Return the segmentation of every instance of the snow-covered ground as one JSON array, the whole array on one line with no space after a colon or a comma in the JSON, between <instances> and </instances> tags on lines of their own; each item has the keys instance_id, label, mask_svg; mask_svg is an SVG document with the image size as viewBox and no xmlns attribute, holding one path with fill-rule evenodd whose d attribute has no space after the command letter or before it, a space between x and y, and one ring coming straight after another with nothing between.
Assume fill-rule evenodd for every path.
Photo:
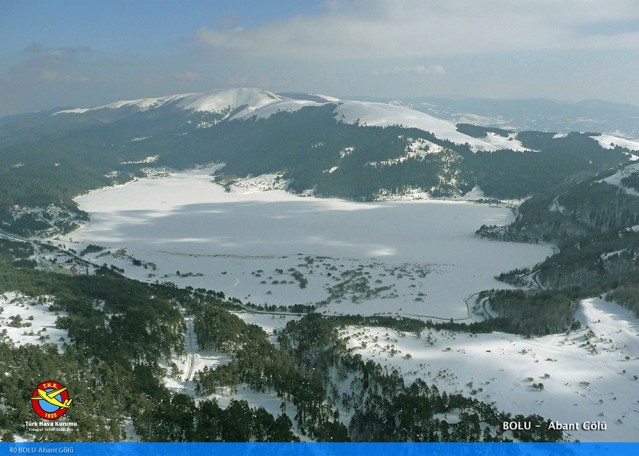
<instances>
[{"instance_id":1,"label":"snow-covered ground","mask_svg":"<svg viewBox=\"0 0 639 456\"><path fill-rule=\"evenodd\" d=\"M195 389L194 375L199 371L207 367L211 368L228 363L229 357L212 350L202 350L198 347L195 333L193 327L193 322L192 318L185 318L185 322L187 326L185 337L185 342L186 354L182 356L174 358L172 362L175 366L167 366L168 374L165 380L166 386L174 391L194 395Z\"/></svg>"},{"instance_id":2,"label":"snow-covered ground","mask_svg":"<svg viewBox=\"0 0 639 456\"><path fill-rule=\"evenodd\" d=\"M341 333L344 338L348 337L348 344L364 357L376 360L383 365L400 368L408 380L420 378L446 392L461 392L487 402L494 402L498 408L516 414L535 414L564 423L603 421L608 426L606 431L570 431L570 438L585 441L636 441L639 431L639 321L626 309L601 299L586 299L581 302L577 315L583 329L569 333L528 339L523 337L503 333L479 334L475 335L445 331L426 330L418 336L382 328L351 327ZM544 385L541 391L533 387L533 383Z\"/></svg>"},{"instance_id":3,"label":"snow-covered ground","mask_svg":"<svg viewBox=\"0 0 639 456\"><path fill-rule=\"evenodd\" d=\"M196 373L206 367L211 368L228 363L231 358L214 350L203 350L199 348L194 330L192 317L185 317L186 326L185 341L186 354L175 358L171 360L172 366L167 363L162 364L167 370L165 385L175 391L195 395L195 386L194 377ZM267 334L272 335L274 331L282 329L288 321L300 319L300 317L288 315L274 315L262 313L238 312L231 312L250 324L255 324L263 328Z\"/></svg>"},{"instance_id":4,"label":"snow-covered ground","mask_svg":"<svg viewBox=\"0 0 639 456\"><path fill-rule=\"evenodd\" d=\"M399 157L376 162L368 162L367 165L377 167L392 166L396 164L403 163L409 160L423 160L428 154L438 154L445 150L444 147L421 138L407 138L407 146L405 150L405 154ZM342 158L352 152L353 148L348 148L343 150L340 154ZM402 134L398 138L403 139Z\"/></svg>"},{"instance_id":5,"label":"snow-covered ground","mask_svg":"<svg viewBox=\"0 0 639 456\"><path fill-rule=\"evenodd\" d=\"M471 190L464 195L463 196L464 199L472 201L475 200L489 199L488 198L483 191L479 185L475 185Z\"/></svg>"},{"instance_id":6,"label":"snow-covered ground","mask_svg":"<svg viewBox=\"0 0 639 456\"><path fill-rule=\"evenodd\" d=\"M66 313L50 311L50 307L53 303L51 297L43 296L39 298L34 298L17 292L7 292L0 295L0 340L5 338L14 345L19 346L29 344L53 343L59 346L68 341L68 335L65 330L57 329L55 323L57 318Z\"/></svg>"},{"instance_id":7,"label":"snow-covered ground","mask_svg":"<svg viewBox=\"0 0 639 456\"><path fill-rule=\"evenodd\" d=\"M199 95L197 94L179 94L169 96L119 101L91 108L78 108L63 110L53 113L52 116L64 114L83 114L87 112L105 109L118 109L126 107L133 108L143 111L159 107L180 100Z\"/></svg>"},{"instance_id":8,"label":"snow-covered ground","mask_svg":"<svg viewBox=\"0 0 639 456\"><path fill-rule=\"evenodd\" d=\"M188 317L184 320L187 326L185 337L186 354L171 360L172 366L167 363L162 364L167 373L164 379L165 384L171 391L191 395L197 403L206 399L215 399L221 408L227 408L232 400L244 400L253 408L263 407L267 412L276 417L282 414L282 403L284 402L284 410L292 421L297 412L296 407L290 402L278 397L276 392L256 392L243 385L239 385L235 388L227 387L221 387L216 389L215 393L207 395L200 395L196 393L195 374L206 367L213 369L229 362L231 358L214 350L203 350L198 347L196 336L193 329L193 319ZM269 333L276 329L281 329L287 322L296 317L246 313L240 311L237 315L248 322L260 325ZM305 440L295 423L292 431L301 438Z\"/></svg>"},{"instance_id":9,"label":"snow-covered ground","mask_svg":"<svg viewBox=\"0 0 639 456\"><path fill-rule=\"evenodd\" d=\"M349 123L357 123L368 126L390 126L397 125L409 128L416 128L433 133L437 138L450 140L455 143L462 144L468 143L473 151L492 151L505 148L520 151L529 151L512 135L506 138L491 133L484 138L475 138L458 131L455 123L434 117L428 114L405 107L384 103L349 101L344 101L337 106L335 111L337 119Z\"/></svg>"},{"instance_id":10,"label":"snow-covered ground","mask_svg":"<svg viewBox=\"0 0 639 456\"><path fill-rule=\"evenodd\" d=\"M639 151L639 140L631 140L623 138L609 134L601 134L593 137L601 146L603 148L612 149L616 147L626 148L633 151Z\"/></svg>"},{"instance_id":11,"label":"snow-covered ground","mask_svg":"<svg viewBox=\"0 0 639 456\"><path fill-rule=\"evenodd\" d=\"M127 275L147 281L170 281L184 286L205 287L258 304L286 305L325 302L323 310L330 313L393 314L415 315L424 317L465 319L469 317L465 299L481 290L508 286L493 279L499 273L534 264L552 254L551 247L484 240L473 235L480 224L508 224L513 214L507 209L459 201L424 201L360 203L331 199L301 198L280 190L258 192L244 186L232 186L229 193L213 182L208 170L197 170L159 179L144 179L122 186L97 190L76 199L82 209L91 214L91 222L61 241L80 251L88 243L104 246L111 252L126 251L126 255L93 254L86 257L99 264L109 262L124 269ZM152 268L133 265L133 258L152 264Z\"/></svg>"},{"instance_id":12,"label":"snow-covered ground","mask_svg":"<svg viewBox=\"0 0 639 456\"><path fill-rule=\"evenodd\" d=\"M621 188L625 193L636 196L639 196L639 192L633 188L629 188L623 184L622 180L635 174L639 173L639 164L633 164L623 168L619 171L604 179L597 181L598 182L603 182Z\"/></svg>"},{"instance_id":13,"label":"snow-covered ground","mask_svg":"<svg viewBox=\"0 0 639 456\"><path fill-rule=\"evenodd\" d=\"M274 331L278 331L283 329L289 321L299 320L302 317L291 315L281 315L265 313L249 312L232 312L234 313L248 324L254 324L260 326L268 335L273 335ZM275 338L274 336L270 339L275 343Z\"/></svg>"},{"instance_id":14,"label":"snow-covered ground","mask_svg":"<svg viewBox=\"0 0 639 456\"><path fill-rule=\"evenodd\" d=\"M566 208L559 203L559 196L556 196L551 204L548 209L552 212L557 212L561 214L565 214Z\"/></svg>"}]
</instances>

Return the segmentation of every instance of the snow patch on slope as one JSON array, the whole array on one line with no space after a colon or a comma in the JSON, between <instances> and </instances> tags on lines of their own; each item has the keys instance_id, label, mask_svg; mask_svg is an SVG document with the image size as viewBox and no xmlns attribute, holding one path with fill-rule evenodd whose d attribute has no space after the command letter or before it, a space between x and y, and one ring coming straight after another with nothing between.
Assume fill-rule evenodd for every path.
<instances>
[{"instance_id":1,"label":"snow patch on slope","mask_svg":"<svg viewBox=\"0 0 639 456\"><path fill-rule=\"evenodd\" d=\"M271 173L254 176L256 177L251 176L244 178L239 178L232 183L230 187L230 192L245 193L243 194L253 193L257 193L274 190L285 190L288 186L289 181L283 178L283 173Z\"/></svg>"},{"instance_id":2,"label":"snow patch on slope","mask_svg":"<svg viewBox=\"0 0 639 456\"><path fill-rule=\"evenodd\" d=\"M324 103L318 103L313 101L301 100L282 99L277 101L272 102L257 109L250 107L236 114L231 118L236 119L242 119L259 118L257 119L267 118L274 114L281 112L294 112L308 106L320 106Z\"/></svg>"},{"instance_id":3,"label":"snow patch on slope","mask_svg":"<svg viewBox=\"0 0 639 456\"><path fill-rule=\"evenodd\" d=\"M59 346L68 341L67 331L56 328L57 313L48 309L54 302L50 296L42 296L39 300L19 292L7 292L0 295L0 340L5 339L16 346L31 344L53 343ZM63 311L58 315L66 315Z\"/></svg>"},{"instance_id":4,"label":"snow patch on slope","mask_svg":"<svg viewBox=\"0 0 639 456\"><path fill-rule=\"evenodd\" d=\"M340 150L340 158L342 159L346 157L352 153L355 149L354 147L347 147Z\"/></svg>"},{"instance_id":5,"label":"snow patch on slope","mask_svg":"<svg viewBox=\"0 0 639 456\"><path fill-rule=\"evenodd\" d=\"M472 201L475 200L479 200L486 199L487 197L479 185L476 184L470 191L463 195L463 199Z\"/></svg>"},{"instance_id":6,"label":"snow patch on slope","mask_svg":"<svg viewBox=\"0 0 639 456\"><path fill-rule=\"evenodd\" d=\"M402 193L395 193L387 189L381 189L375 193L374 197L375 201L385 202L398 201L409 201L430 200L432 195L421 187L406 187Z\"/></svg>"},{"instance_id":7,"label":"snow patch on slope","mask_svg":"<svg viewBox=\"0 0 639 456\"><path fill-rule=\"evenodd\" d=\"M550 212L557 212L563 215L565 213L566 209L566 208L559 203L559 196L558 196L553 199L553 201L549 207L550 208L548 208Z\"/></svg>"},{"instance_id":8,"label":"snow patch on slope","mask_svg":"<svg viewBox=\"0 0 639 456\"><path fill-rule=\"evenodd\" d=\"M457 131L455 124L406 107L374 102L344 101L338 105L335 111L338 120L351 124L357 123L361 125L372 126L401 126L409 128L417 128L432 133L439 138L448 140L458 144L468 143L473 151L492 151L504 148L516 150L526 150L521 143L514 139L510 140L506 138L498 139L494 138L480 139L469 136ZM507 146L502 145L503 141L507 141Z\"/></svg>"},{"instance_id":9,"label":"snow patch on slope","mask_svg":"<svg viewBox=\"0 0 639 456\"><path fill-rule=\"evenodd\" d=\"M122 165L131 164L146 164L155 163L159 159L159 155L153 155L155 156L150 156L143 158L145 159L134 161L127 161L121 162Z\"/></svg>"},{"instance_id":10,"label":"snow patch on slope","mask_svg":"<svg viewBox=\"0 0 639 456\"><path fill-rule=\"evenodd\" d=\"M514 151L523 152L531 152L534 151L525 147L520 141L516 139L516 133L511 133L506 137L497 134L493 132L488 132L486 137L481 139L493 145L497 149L509 149Z\"/></svg>"},{"instance_id":11,"label":"snow patch on slope","mask_svg":"<svg viewBox=\"0 0 639 456\"><path fill-rule=\"evenodd\" d=\"M233 109L242 106L246 106L245 111L251 112L284 98L266 90L247 88L237 88L235 89L221 89L203 94L193 94L182 99L177 105L184 109L199 112L222 112L230 108Z\"/></svg>"},{"instance_id":12,"label":"snow patch on slope","mask_svg":"<svg viewBox=\"0 0 639 456\"><path fill-rule=\"evenodd\" d=\"M335 97L330 96L321 94L311 94L317 97L321 98L327 101L328 102L335 103L340 102L340 99Z\"/></svg>"},{"instance_id":13,"label":"snow patch on slope","mask_svg":"<svg viewBox=\"0 0 639 456\"><path fill-rule=\"evenodd\" d=\"M51 116L62 114L82 114L90 111L94 111L106 109L113 109L113 110L127 107L130 108L135 108L141 111L145 111L163 106L167 104L197 94L179 94L164 97L146 98L119 101L91 108L77 108L55 112Z\"/></svg>"},{"instance_id":14,"label":"snow patch on slope","mask_svg":"<svg viewBox=\"0 0 639 456\"><path fill-rule=\"evenodd\" d=\"M439 145L421 138L408 138L408 142L406 150L406 157L411 158L422 157L429 154L436 154L441 152L445 149Z\"/></svg>"},{"instance_id":15,"label":"snow patch on slope","mask_svg":"<svg viewBox=\"0 0 639 456\"><path fill-rule=\"evenodd\" d=\"M368 162L367 165L379 168L380 167L391 166L405 162L409 160L423 161L426 156L430 154L437 154L443 152L445 148L437 144L421 138L407 138L407 143L404 154L398 157L386 160L375 162ZM417 189L419 194L421 195L423 189ZM415 199L423 199L423 195ZM384 192L381 192L381 196L385 196ZM403 139L401 135L398 138Z\"/></svg>"},{"instance_id":16,"label":"snow patch on slope","mask_svg":"<svg viewBox=\"0 0 639 456\"><path fill-rule=\"evenodd\" d=\"M616 186L622 189L627 194L635 196L639 196L639 192L633 188L629 188L623 185L622 180L633 175L634 174L639 173L639 163L627 166L614 174L604 179L599 180L595 182L602 183L606 183L610 185Z\"/></svg>"},{"instance_id":17,"label":"snow patch on slope","mask_svg":"<svg viewBox=\"0 0 639 456\"><path fill-rule=\"evenodd\" d=\"M639 151L639 141L635 140L630 140L622 138L608 134L603 134L596 136L591 137L598 142L602 148L608 149L612 149L618 146L619 147L634 151Z\"/></svg>"}]
</instances>

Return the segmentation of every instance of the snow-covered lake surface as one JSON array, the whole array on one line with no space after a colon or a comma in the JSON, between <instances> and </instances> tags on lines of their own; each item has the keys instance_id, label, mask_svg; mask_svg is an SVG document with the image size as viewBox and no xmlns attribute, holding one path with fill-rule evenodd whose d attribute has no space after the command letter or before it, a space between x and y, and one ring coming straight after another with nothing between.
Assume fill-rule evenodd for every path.
<instances>
[{"instance_id":1,"label":"snow-covered lake surface","mask_svg":"<svg viewBox=\"0 0 639 456\"><path fill-rule=\"evenodd\" d=\"M229 193L213 182L208 169L175 174L161 179L142 179L122 186L97 190L76 199L82 209L91 214L91 223L69 235L79 252L85 243L105 246L112 254L94 254L90 259L97 263L111 263L126 270L127 275L149 281L167 281L215 290L258 304L291 305L324 302L323 311L331 313L387 313L439 318L467 319L469 315L465 299L483 289L507 287L494 279L495 275L516 268L533 265L553 253L549 246L491 241L475 237L474 232L483 224L508 224L513 218L509 209L459 201L423 201L360 203L333 199L301 198L281 190L255 191L246 186L234 186ZM134 266L133 258L142 261L143 266Z\"/></svg>"}]
</instances>

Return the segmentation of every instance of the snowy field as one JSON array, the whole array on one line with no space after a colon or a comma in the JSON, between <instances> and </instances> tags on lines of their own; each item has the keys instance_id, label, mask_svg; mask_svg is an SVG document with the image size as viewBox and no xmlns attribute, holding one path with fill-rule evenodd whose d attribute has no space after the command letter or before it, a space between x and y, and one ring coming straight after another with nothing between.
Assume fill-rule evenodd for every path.
<instances>
[{"instance_id":1,"label":"snowy field","mask_svg":"<svg viewBox=\"0 0 639 456\"><path fill-rule=\"evenodd\" d=\"M54 303L50 297L44 296L37 298L14 292L0 293L0 340L6 340L16 346L31 344L53 343L59 346L69 341L67 331L56 328L55 322L58 317L67 314L63 312L52 312L49 307Z\"/></svg>"},{"instance_id":2,"label":"snowy field","mask_svg":"<svg viewBox=\"0 0 639 456\"><path fill-rule=\"evenodd\" d=\"M381 328L350 327L342 332L349 346L366 358L375 360L384 366L400 368L409 382L419 377L428 383L436 385L440 391L461 392L489 403L494 402L498 408L516 414L537 414L561 423L606 422L606 431L568 431L570 438L585 441L635 441L639 435L639 321L626 309L600 299L587 299L582 301L577 316L583 329L566 334L552 335L530 339L505 333L479 334L475 335L445 331L425 330L420 336ZM543 389L533 387L533 383L543 385Z\"/></svg>"},{"instance_id":3,"label":"snowy field","mask_svg":"<svg viewBox=\"0 0 639 456\"><path fill-rule=\"evenodd\" d=\"M511 210L461 201L425 201L358 203L334 199L300 198L282 190L258 191L238 182L229 193L213 182L208 170L199 170L159 179L142 179L126 185L98 190L77 198L80 208L91 214L91 222L61 241L81 252L86 244L97 244L108 249L85 257L98 264L107 263L123 268L127 275L148 281L164 281L216 290L253 303L282 305L323 303L322 311L330 313L395 314L462 320L470 318L465 299L482 290L508 286L495 280L494 275L516 268L533 265L553 253L549 246L497 242L478 238L474 234L481 224L506 224L512 220Z\"/></svg>"}]
</instances>

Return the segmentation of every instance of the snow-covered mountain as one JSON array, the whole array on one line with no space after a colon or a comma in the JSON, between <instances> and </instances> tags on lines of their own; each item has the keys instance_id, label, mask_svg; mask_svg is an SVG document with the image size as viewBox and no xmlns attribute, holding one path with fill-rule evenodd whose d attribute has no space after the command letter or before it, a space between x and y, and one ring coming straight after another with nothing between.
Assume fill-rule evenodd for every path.
<instances>
[{"instance_id":1,"label":"snow-covered mountain","mask_svg":"<svg viewBox=\"0 0 639 456\"><path fill-rule=\"evenodd\" d=\"M90 188L122 182L167 168L182 169L210 163L224 163L225 186L247 176L278 175L278 184L295 193L364 200L428 197L460 198L472 190L486 198L517 199L564 186L568 183L611 170L638 158L639 142L618 137L613 134L516 131L500 128L455 123L398 103L346 100L318 94L279 94L256 88L238 88L119 101L95 107L75 107L0 119L1 186L6 192L7 207L20 203L27 207L45 207ZM37 198L22 189L23 183L36 178L46 183ZM53 181L59 195L49 188ZM12 218L14 213L8 209L5 216Z\"/></svg>"},{"instance_id":2,"label":"snow-covered mountain","mask_svg":"<svg viewBox=\"0 0 639 456\"><path fill-rule=\"evenodd\" d=\"M233 89L219 89L204 93L193 93L179 94L160 97L117 101L104 105L88 108L76 108L57 111L50 115L73 114L83 114L90 111L127 108L133 108L139 111L145 111L171 105L188 111L218 113L222 113L242 107L242 115L246 115L269 105L280 105L292 101L289 97L281 96L265 90L252 88L235 88ZM324 102L339 101L336 99L325 99ZM320 103L308 102L316 105Z\"/></svg>"},{"instance_id":3,"label":"snow-covered mountain","mask_svg":"<svg viewBox=\"0 0 639 456\"><path fill-rule=\"evenodd\" d=\"M500 149L507 149L519 151L529 151L513 135L505 138L492 134L480 139L461 133L453 123L407 107L384 103L352 101L345 101L337 105L335 112L338 119L351 124L355 123L371 126L401 126L409 128L415 128L432 133L439 138L448 140L457 144L470 144L473 151L492 151Z\"/></svg>"},{"instance_id":4,"label":"snow-covered mountain","mask_svg":"<svg viewBox=\"0 0 639 456\"><path fill-rule=\"evenodd\" d=\"M67 109L55 112L50 115L73 114L83 114L91 111L114 110L125 108L131 108L138 111L146 111L168 106L174 106L188 111L218 113L225 113L240 107L244 108L241 114L248 114L268 105L278 104L289 99L265 90L246 88L236 88L234 89L220 89L205 93L193 93L179 94L159 97L117 101L104 105L88 108L79 108Z\"/></svg>"},{"instance_id":5,"label":"snow-covered mountain","mask_svg":"<svg viewBox=\"0 0 639 456\"><path fill-rule=\"evenodd\" d=\"M95 107L79 107L54 111L48 115L55 117L68 117L72 115L96 115L120 118L124 115L163 109L169 109L181 111L185 114L211 115L215 118L199 123L200 127L209 127L222 120L238 120L265 119L280 112L295 112L308 107L319 107L331 105L336 119L345 123L366 126L401 126L407 128L416 128L433 134L438 138L458 144L468 144L473 152L482 151L511 150L520 152L535 151L526 147L516 137L516 133L508 130L503 134L487 131L480 137L468 135L460 131L454 120L447 120L427 112L418 105L411 105L394 102L387 103L368 101L342 100L330 96L315 94L278 94L258 88L233 88L231 89L219 89L204 93L191 93L118 101ZM608 133L593 137L605 148L620 147L635 151L639 151L639 141L626 138L614 133ZM556 138L564 137L566 133L559 133Z\"/></svg>"},{"instance_id":6,"label":"snow-covered mountain","mask_svg":"<svg viewBox=\"0 0 639 456\"><path fill-rule=\"evenodd\" d=\"M205 93L172 95L161 97L119 101L96 107L67 109L54 112L51 116L70 115L77 115L102 111L126 109L139 112L168 107L178 108L189 112L219 114L225 120L242 120L267 118L279 112L294 112L306 107L314 107L333 105L336 119L345 123L366 126L402 126L408 128L415 128L432 133L437 137L458 144L469 144L473 151L492 151L500 149L507 149L519 151L529 151L513 135L505 137L489 133L483 138L472 137L458 131L454 123L433 116L407 107L388 103L342 100L330 96L305 94L288 96L280 95L265 90L253 88L235 88L233 89L220 89Z\"/></svg>"}]
</instances>

